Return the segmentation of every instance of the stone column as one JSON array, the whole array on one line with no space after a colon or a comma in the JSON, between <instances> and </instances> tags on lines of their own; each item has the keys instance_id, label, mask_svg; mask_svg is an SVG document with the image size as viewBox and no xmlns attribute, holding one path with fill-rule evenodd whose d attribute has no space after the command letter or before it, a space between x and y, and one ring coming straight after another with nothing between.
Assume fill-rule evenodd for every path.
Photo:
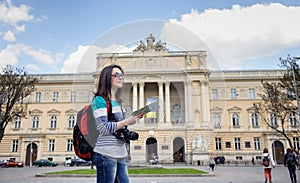
<instances>
[{"instance_id":1,"label":"stone column","mask_svg":"<svg viewBox=\"0 0 300 183\"><path fill-rule=\"evenodd\" d=\"M165 85L165 103L166 119L166 123L169 124L170 124L171 120L170 119L170 82L166 82Z\"/></svg>"},{"instance_id":2,"label":"stone column","mask_svg":"<svg viewBox=\"0 0 300 183\"><path fill-rule=\"evenodd\" d=\"M193 110L192 105L193 104L192 99L192 80L187 80L185 83L185 120L186 124L187 124L191 123L192 117L193 112L191 111Z\"/></svg>"},{"instance_id":3,"label":"stone column","mask_svg":"<svg viewBox=\"0 0 300 183\"><path fill-rule=\"evenodd\" d=\"M158 81L159 91L159 119L158 117L159 121L157 122L162 123L163 121L164 110L163 99L163 83L161 80L159 83Z\"/></svg>"},{"instance_id":4,"label":"stone column","mask_svg":"<svg viewBox=\"0 0 300 183\"><path fill-rule=\"evenodd\" d=\"M209 100L209 96L208 81L200 81L201 87L201 99L202 121L202 127L209 127L210 115L210 109Z\"/></svg>"},{"instance_id":5,"label":"stone column","mask_svg":"<svg viewBox=\"0 0 300 183\"><path fill-rule=\"evenodd\" d=\"M137 83L132 83L133 87L133 94L132 98L133 96L132 100L133 106L132 104L133 111L137 110L138 109L137 102L138 95L137 92Z\"/></svg>"},{"instance_id":6,"label":"stone column","mask_svg":"<svg viewBox=\"0 0 300 183\"><path fill-rule=\"evenodd\" d=\"M144 87L145 83L143 82L139 82L139 108L141 108L145 106L144 101L145 101L144 98ZM144 118L143 118L139 120L139 123L144 123Z\"/></svg>"}]
</instances>

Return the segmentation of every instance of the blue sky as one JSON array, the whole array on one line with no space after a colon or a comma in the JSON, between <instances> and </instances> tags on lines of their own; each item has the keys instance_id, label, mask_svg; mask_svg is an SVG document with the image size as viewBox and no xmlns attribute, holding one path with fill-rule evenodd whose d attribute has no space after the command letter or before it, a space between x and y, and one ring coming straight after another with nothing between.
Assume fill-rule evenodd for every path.
<instances>
[{"instance_id":1,"label":"blue sky","mask_svg":"<svg viewBox=\"0 0 300 183\"><path fill-rule=\"evenodd\" d=\"M161 40L167 43L167 47L175 47L182 50L208 50L208 63L214 63L209 67L213 69L232 70L237 69L278 69L279 57L286 57L288 53L293 56L300 56L300 2L296 0L274 1L192 0L187 1L181 0L166 0L138 1L134 0L122 1L113 0L109 1L89 0L83 1L71 0L0 0L0 67L9 64L25 67L31 73L68 73L94 71L96 65L95 61L96 53L105 52L118 52L131 51L133 47L152 33L157 40Z\"/></svg>"}]
</instances>

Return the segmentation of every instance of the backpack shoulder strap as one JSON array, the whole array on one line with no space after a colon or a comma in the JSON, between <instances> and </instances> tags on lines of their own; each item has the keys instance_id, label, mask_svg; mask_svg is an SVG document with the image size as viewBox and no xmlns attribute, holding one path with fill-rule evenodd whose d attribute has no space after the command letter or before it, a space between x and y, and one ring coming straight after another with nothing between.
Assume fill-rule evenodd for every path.
<instances>
[{"instance_id":1,"label":"backpack shoulder strap","mask_svg":"<svg viewBox=\"0 0 300 183\"><path fill-rule=\"evenodd\" d=\"M107 116L109 117L112 113L112 109L111 102L107 97L103 96L101 96L105 99L107 106Z\"/></svg>"}]
</instances>

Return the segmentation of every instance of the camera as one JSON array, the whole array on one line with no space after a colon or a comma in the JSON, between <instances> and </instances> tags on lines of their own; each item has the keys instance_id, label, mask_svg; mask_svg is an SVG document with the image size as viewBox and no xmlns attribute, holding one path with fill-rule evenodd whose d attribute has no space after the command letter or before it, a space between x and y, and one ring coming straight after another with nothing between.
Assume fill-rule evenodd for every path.
<instances>
[{"instance_id":1,"label":"camera","mask_svg":"<svg viewBox=\"0 0 300 183\"><path fill-rule=\"evenodd\" d=\"M128 130L126 125L124 128L118 130L113 134L117 139L123 141L121 142L129 143L130 140L138 140L139 136L139 134L135 132L131 131Z\"/></svg>"}]
</instances>

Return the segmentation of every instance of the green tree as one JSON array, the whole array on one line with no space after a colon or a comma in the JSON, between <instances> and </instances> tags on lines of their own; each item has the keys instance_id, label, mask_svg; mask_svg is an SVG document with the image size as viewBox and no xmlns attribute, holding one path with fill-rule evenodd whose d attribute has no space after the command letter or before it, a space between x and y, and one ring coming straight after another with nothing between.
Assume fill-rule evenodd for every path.
<instances>
[{"instance_id":1,"label":"green tree","mask_svg":"<svg viewBox=\"0 0 300 183\"><path fill-rule=\"evenodd\" d=\"M283 77L278 79L278 81L262 81L263 88L263 92L257 95L261 96L262 101L254 103L255 112L260 115L263 122L269 127L273 129L285 138L288 142L291 148L295 149L292 139L293 135L299 136L299 119L297 98L298 90L297 81L299 81L299 67L297 63L297 59L293 58L289 56L285 59L280 58L280 67L284 68L283 73Z\"/></svg>"},{"instance_id":2,"label":"green tree","mask_svg":"<svg viewBox=\"0 0 300 183\"><path fill-rule=\"evenodd\" d=\"M35 86L40 80L40 78L28 74L24 68L16 67L9 65L5 66L7 67L2 68L0 78L0 84L1 82L0 89L0 144L4 136L5 130L9 122L13 122L17 118L26 118L28 101L25 101L26 97L30 95L36 89Z\"/></svg>"}]
</instances>

